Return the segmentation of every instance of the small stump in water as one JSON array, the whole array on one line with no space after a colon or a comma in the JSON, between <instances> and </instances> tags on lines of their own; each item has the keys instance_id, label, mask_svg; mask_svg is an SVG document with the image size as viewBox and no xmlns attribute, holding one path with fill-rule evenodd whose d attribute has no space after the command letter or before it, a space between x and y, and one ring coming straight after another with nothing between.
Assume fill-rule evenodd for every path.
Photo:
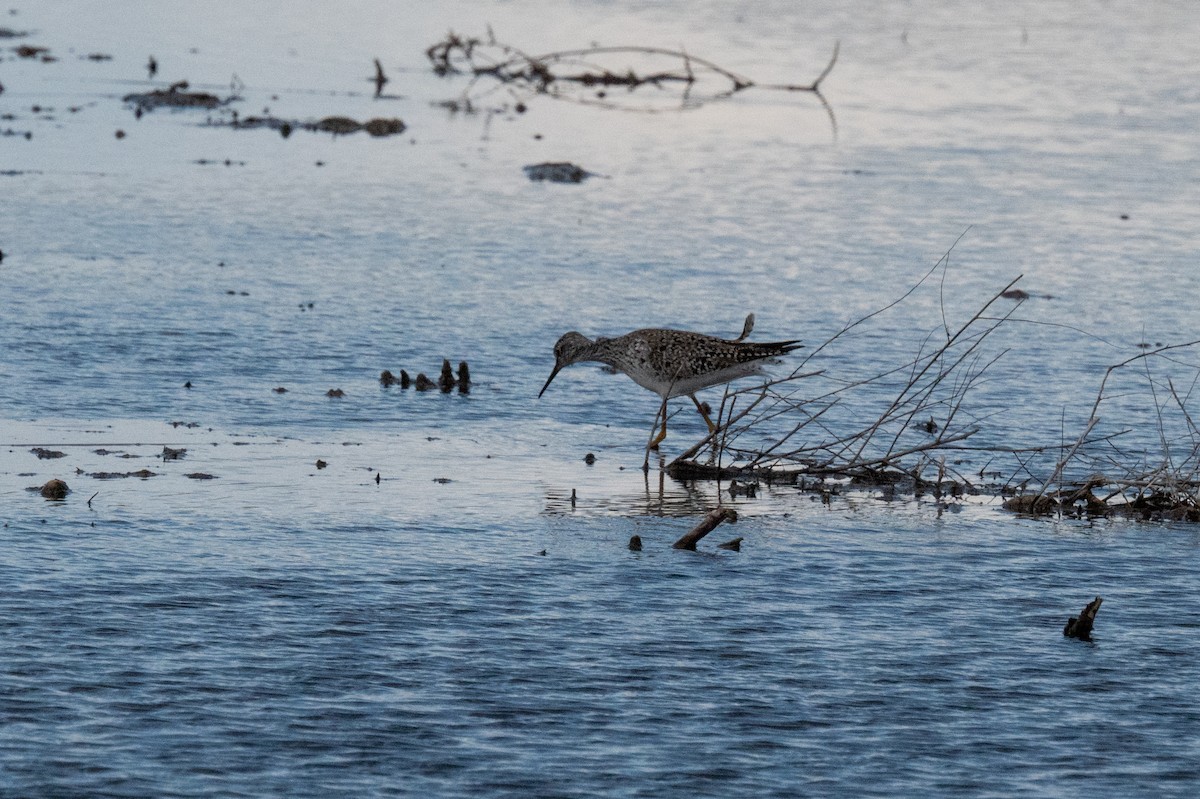
<instances>
[{"instance_id":1,"label":"small stump in water","mask_svg":"<svg viewBox=\"0 0 1200 799\"><path fill-rule=\"evenodd\" d=\"M448 393L452 391L455 386L456 382L453 370L448 359L444 359L442 366L438 384L440 389L443 393Z\"/></svg>"},{"instance_id":2,"label":"small stump in water","mask_svg":"<svg viewBox=\"0 0 1200 799\"><path fill-rule=\"evenodd\" d=\"M1086 641L1090 641L1095 617L1102 603L1102 598L1097 596L1094 600L1088 603L1078 617L1070 617L1063 630L1064 636L1076 638Z\"/></svg>"}]
</instances>

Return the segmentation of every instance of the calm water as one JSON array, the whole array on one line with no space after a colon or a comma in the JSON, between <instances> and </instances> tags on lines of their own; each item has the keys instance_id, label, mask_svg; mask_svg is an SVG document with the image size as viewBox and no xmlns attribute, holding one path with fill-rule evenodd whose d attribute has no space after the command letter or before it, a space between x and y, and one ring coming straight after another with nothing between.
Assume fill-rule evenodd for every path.
<instances>
[{"instance_id":1,"label":"calm water","mask_svg":"<svg viewBox=\"0 0 1200 799\"><path fill-rule=\"evenodd\" d=\"M656 400L624 379L581 366L563 373L540 401L554 340L568 328L599 335L659 324L734 336L753 310L760 340L801 336L812 345L905 292L961 235L945 277L813 362L853 381L903 361L946 319L960 323L1017 274L1034 297L989 345L1006 354L971 398L983 442L1016 448L1073 438L1108 366L1138 353L1137 343L1197 340L1200 91L1193 80L1200 12L1188 4L1024 4L968 13L951 4L748 4L335 3L179 4L151 15L140 2L19 5L0 25L29 35L1 41L0 187L0 796L1194 796L1200 788L1199 531L1190 526L1012 518L984 496L949 506L850 494L828 503L784 487L735 501L742 518L687 554L668 546L719 501L717 485L682 485L639 468ZM811 81L841 41L841 58L824 87L837 127L814 97L753 90L680 113L665 89L616 98L623 111L480 90L474 100L501 113L453 114L435 103L459 97L467 83L430 76L422 52L450 29L483 35L489 23L499 38L532 53L604 43L679 47L764 83ZM144 89L151 54L159 86L178 80L224 95L236 74L240 115L402 117L410 129L392 139L205 127L206 112L156 111L137 121L120 97ZM1157 415L1143 375L1120 375L1099 432L1128 430L1128 452L1156 458ZM380 370L436 373L443 358L470 362L475 383L468 397L380 388ZM604 176L574 187L527 182L522 165L568 159ZM1094 644L1064 640L1061 625L1096 594L1105 597ZM701 434L702 421L681 412L664 447L671 457ZM74 493L52 504L26 488L65 478ZM15 57L18 42L50 48L52 63ZM377 56L392 80L378 100L369 79ZM966 453L962 470L1019 468ZM143 469L156 477L100 480L90 474ZM184 460L162 462L162 446L188 448ZM739 554L714 549L734 535L746 538ZM35 445L67 453L38 461Z\"/></svg>"}]
</instances>

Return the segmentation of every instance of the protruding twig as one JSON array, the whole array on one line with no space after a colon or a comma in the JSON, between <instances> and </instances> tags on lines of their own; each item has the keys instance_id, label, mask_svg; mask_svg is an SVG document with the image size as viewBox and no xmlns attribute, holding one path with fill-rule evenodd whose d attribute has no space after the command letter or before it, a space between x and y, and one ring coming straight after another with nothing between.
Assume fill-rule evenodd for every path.
<instances>
[{"instance_id":1,"label":"protruding twig","mask_svg":"<svg viewBox=\"0 0 1200 799\"><path fill-rule=\"evenodd\" d=\"M389 80L384 73L380 60L378 58L374 59L375 73L374 79L375 89L375 98L380 98L383 86L389 82Z\"/></svg>"}]
</instances>

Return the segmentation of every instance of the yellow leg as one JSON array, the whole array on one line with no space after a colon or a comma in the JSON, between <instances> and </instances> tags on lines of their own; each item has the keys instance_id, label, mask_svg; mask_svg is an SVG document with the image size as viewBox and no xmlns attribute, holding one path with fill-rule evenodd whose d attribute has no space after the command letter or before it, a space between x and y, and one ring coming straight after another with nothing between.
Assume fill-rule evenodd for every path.
<instances>
[{"instance_id":1,"label":"yellow leg","mask_svg":"<svg viewBox=\"0 0 1200 799\"><path fill-rule=\"evenodd\" d=\"M662 423L660 432L655 436L651 440L647 446L647 450L657 449L660 443L666 438L667 432L667 400L664 399L658 416L661 417Z\"/></svg>"},{"instance_id":2,"label":"yellow leg","mask_svg":"<svg viewBox=\"0 0 1200 799\"><path fill-rule=\"evenodd\" d=\"M662 441L666 438L667 432L667 428L665 414L664 415L660 432L653 438L648 446L649 449L657 449Z\"/></svg>"},{"instance_id":3,"label":"yellow leg","mask_svg":"<svg viewBox=\"0 0 1200 799\"><path fill-rule=\"evenodd\" d=\"M717 426L710 418L702 403L700 403L694 395L689 395L699 411L706 423L710 434L717 430Z\"/></svg>"}]
</instances>

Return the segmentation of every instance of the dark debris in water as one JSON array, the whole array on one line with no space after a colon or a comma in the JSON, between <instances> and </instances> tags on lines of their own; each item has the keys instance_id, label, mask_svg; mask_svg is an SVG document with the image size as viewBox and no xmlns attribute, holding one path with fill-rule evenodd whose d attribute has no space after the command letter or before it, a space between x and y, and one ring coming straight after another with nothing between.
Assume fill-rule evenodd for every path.
<instances>
[{"instance_id":1,"label":"dark debris in water","mask_svg":"<svg viewBox=\"0 0 1200 799\"><path fill-rule=\"evenodd\" d=\"M242 118L235 116L228 120L210 121L210 125L230 127L236 129L258 129L263 128L277 131L285 138L289 137L294 130L330 133L336 136L365 132L373 137L385 137L400 134L406 130L406 125L400 118L373 118L364 122L342 116L330 116L314 121L287 120L272 116L250 116Z\"/></svg>"},{"instance_id":2,"label":"dark debris in water","mask_svg":"<svg viewBox=\"0 0 1200 799\"><path fill-rule=\"evenodd\" d=\"M1063 635L1085 641L1091 641L1091 634L1093 629L1095 617L1102 603L1102 597L1097 596L1084 607L1079 616L1073 616L1068 619L1063 631Z\"/></svg>"},{"instance_id":3,"label":"dark debris in water","mask_svg":"<svg viewBox=\"0 0 1200 799\"><path fill-rule=\"evenodd\" d=\"M461 361L455 372L448 359L444 359L436 382L420 372L414 381L406 370L401 369L398 376L390 370L383 370L379 376L380 385L386 388L397 384L402 389L407 389L411 386L421 392L437 389L444 393L450 393L456 388L460 394L469 394L471 384L470 369L467 361Z\"/></svg>"},{"instance_id":4,"label":"dark debris in water","mask_svg":"<svg viewBox=\"0 0 1200 799\"><path fill-rule=\"evenodd\" d=\"M239 99L237 95L231 95L225 98L206 92L198 92L188 91L190 84L186 81L180 81L165 89L156 89L148 92L132 93L125 96L123 102L133 105L138 113L147 112L160 108L187 109L214 109Z\"/></svg>"},{"instance_id":5,"label":"dark debris in water","mask_svg":"<svg viewBox=\"0 0 1200 799\"><path fill-rule=\"evenodd\" d=\"M94 479L101 480L105 480L133 478L145 479L159 475L145 468L140 470L127 472L97 472L89 473L88 476Z\"/></svg>"},{"instance_id":6,"label":"dark debris in water","mask_svg":"<svg viewBox=\"0 0 1200 799\"><path fill-rule=\"evenodd\" d=\"M208 473L200 472L194 472L183 475L187 478L195 480L210 480L217 479L217 476Z\"/></svg>"},{"instance_id":7,"label":"dark debris in water","mask_svg":"<svg viewBox=\"0 0 1200 799\"><path fill-rule=\"evenodd\" d=\"M530 180L536 182L544 181L558 183L580 183L590 177L603 177L596 173L588 172L581 167L569 162L546 162L542 163L524 166L523 169Z\"/></svg>"},{"instance_id":8,"label":"dark debris in water","mask_svg":"<svg viewBox=\"0 0 1200 799\"><path fill-rule=\"evenodd\" d=\"M35 447L30 450L30 452L37 456L38 459L42 460L63 458L67 455L63 451L51 450L41 447Z\"/></svg>"},{"instance_id":9,"label":"dark debris in water","mask_svg":"<svg viewBox=\"0 0 1200 799\"><path fill-rule=\"evenodd\" d=\"M18 57L24 59L39 59L45 63L51 63L58 60L55 56L51 55L47 47L27 45L20 45L11 49Z\"/></svg>"}]
</instances>

